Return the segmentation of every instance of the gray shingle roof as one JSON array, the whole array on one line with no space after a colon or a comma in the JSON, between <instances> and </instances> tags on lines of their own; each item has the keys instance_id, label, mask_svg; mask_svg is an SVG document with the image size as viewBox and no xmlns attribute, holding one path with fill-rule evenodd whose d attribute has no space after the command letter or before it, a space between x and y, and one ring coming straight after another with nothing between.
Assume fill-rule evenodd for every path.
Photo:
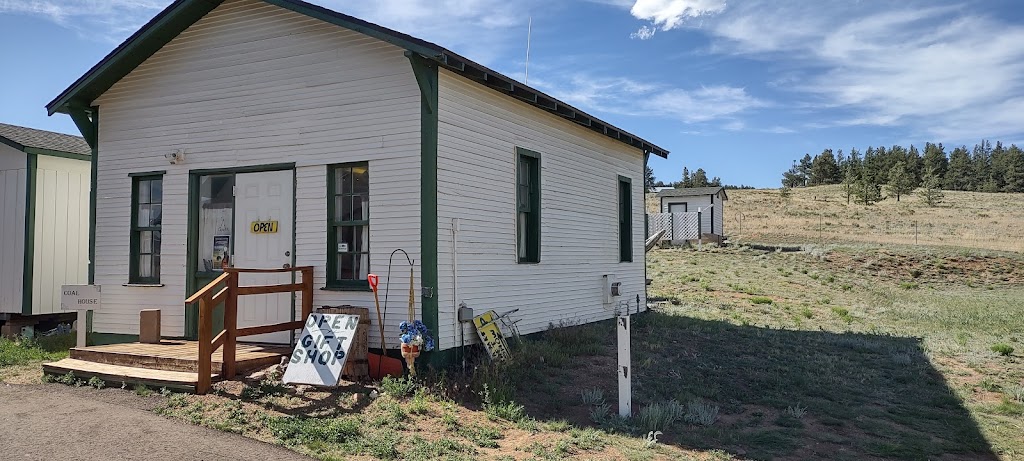
<instances>
[{"instance_id":1,"label":"gray shingle roof","mask_svg":"<svg viewBox=\"0 0 1024 461\"><path fill-rule=\"evenodd\" d=\"M30 147L83 155L91 155L91 150L84 138L60 133L0 123L0 138L4 138L0 142L7 141L5 145L13 143L23 147Z\"/></svg>"},{"instance_id":2,"label":"gray shingle roof","mask_svg":"<svg viewBox=\"0 0 1024 461\"><path fill-rule=\"evenodd\" d=\"M724 187L717 187L682 188L664 190L657 193L657 197L670 197L693 196L697 196L712 195L724 190Z\"/></svg>"}]
</instances>

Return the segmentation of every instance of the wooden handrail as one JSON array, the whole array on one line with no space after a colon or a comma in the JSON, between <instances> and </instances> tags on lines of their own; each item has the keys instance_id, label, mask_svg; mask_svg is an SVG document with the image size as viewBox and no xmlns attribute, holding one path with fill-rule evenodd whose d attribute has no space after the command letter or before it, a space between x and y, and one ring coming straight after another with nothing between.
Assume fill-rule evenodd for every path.
<instances>
[{"instance_id":1,"label":"wooden handrail","mask_svg":"<svg viewBox=\"0 0 1024 461\"><path fill-rule=\"evenodd\" d=\"M186 304L199 303L198 347L199 357L196 393L201 394L208 392L212 384L212 354L223 346L221 375L226 379L234 378L236 371L237 337L300 329L312 311L313 301L313 277L314 271L312 266L299 267L276 269L256 269L228 268L219 276L187 299ZM242 295L280 293L293 293L302 292L301 320L261 326L238 328L237 298ZM301 282L275 285L239 287L239 273L301 273ZM224 314L224 330L215 337L213 335L213 311L222 301L225 305ZM217 290L218 286L223 283L224 287Z\"/></svg>"},{"instance_id":2,"label":"wooden handrail","mask_svg":"<svg viewBox=\"0 0 1024 461\"><path fill-rule=\"evenodd\" d=\"M239 273L273 273L296 272L302 271L308 269L313 269L313 266L295 266L297 267L283 268L260 269L240 268L229 268L225 269L226 272Z\"/></svg>"},{"instance_id":3,"label":"wooden handrail","mask_svg":"<svg viewBox=\"0 0 1024 461\"><path fill-rule=\"evenodd\" d=\"M185 300L185 304L191 304L197 302L201 298L209 296L209 295L215 287L226 280L232 274L225 272L206 285L205 287L201 289Z\"/></svg>"}]
</instances>

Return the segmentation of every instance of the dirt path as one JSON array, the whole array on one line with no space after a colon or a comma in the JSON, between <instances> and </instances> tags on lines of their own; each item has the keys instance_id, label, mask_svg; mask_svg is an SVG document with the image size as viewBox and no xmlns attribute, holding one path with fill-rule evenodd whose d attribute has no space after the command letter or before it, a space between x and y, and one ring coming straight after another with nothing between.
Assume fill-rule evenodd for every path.
<instances>
[{"instance_id":1,"label":"dirt path","mask_svg":"<svg viewBox=\"0 0 1024 461\"><path fill-rule=\"evenodd\" d=\"M264 459L287 460L310 460L305 457L280 447L266 444L236 435L174 421L148 411L160 400L141 398L125 391L113 390L96 391L86 388L71 388L55 385L12 385L0 383L0 459L15 460L57 459L64 460L147 460L162 459L185 460L243 460Z\"/></svg>"}]
</instances>

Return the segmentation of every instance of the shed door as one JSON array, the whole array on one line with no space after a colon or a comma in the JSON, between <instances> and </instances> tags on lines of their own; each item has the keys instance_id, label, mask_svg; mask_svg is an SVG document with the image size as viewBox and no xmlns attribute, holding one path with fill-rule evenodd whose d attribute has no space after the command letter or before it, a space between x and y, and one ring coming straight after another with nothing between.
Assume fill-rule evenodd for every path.
<instances>
[{"instance_id":1,"label":"shed door","mask_svg":"<svg viewBox=\"0 0 1024 461\"><path fill-rule=\"evenodd\" d=\"M292 267L293 235L293 200L294 178L292 170L237 174L235 180L235 226L234 267L262 269ZM293 296L287 293L240 296L238 300L238 327L246 327L276 324L293 320ZM290 273L254 274L240 273L239 286L289 284L293 279ZM258 342L288 343L291 339L288 331L239 338L243 341Z\"/></svg>"}]
</instances>

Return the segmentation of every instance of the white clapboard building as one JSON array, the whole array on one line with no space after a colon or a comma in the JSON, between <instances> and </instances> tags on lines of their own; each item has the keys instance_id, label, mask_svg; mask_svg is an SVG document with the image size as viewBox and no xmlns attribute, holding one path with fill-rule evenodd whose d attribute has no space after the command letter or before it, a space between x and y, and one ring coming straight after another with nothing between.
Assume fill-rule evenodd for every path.
<instances>
[{"instance_id":1,"label":"white clapboard building","mask_svg":"<svg viewBox=\"0 0 1024 461\"><path fill-rule=\"evenodd\" d=\"M412 260L417 315L434 333L441 352L462 344L456 306L463 303L479 312L516 310L522 334L537 332L562 322L582 323L611 318L620 302L645 304L643 173L648 154L667 156L667 150L435 44L298 0L177 0L48 104L49 112L70 114L92 147L96 172L92 204L96 217L90 282L103 286L103 304L94 316L94 330L128 340L139 333L139 310L161 309L164 337L195 338L197 310L183 301L226 268L314 267L314 305L374 306L366 275L379 273L381 290L391 285L385 329L389 348L397 348L398 323L406 319L410 268L396 249L406 250ZM294 320L296 300L271 294L276 301L239 307L239 322L252 325ZM608 279L622 283L619 298L606 297ZM376 315L372 318L370 345L379 345ZM471 326L465 326L465 342L475 339ZM288 335L262 339L286 342Z\"/></svg>"},{"instance_id":2,"label":"white clapboard building","mask_svg":"<svg viewBox=\"0 0 1024 461\"><path fill-rule=\"evenodd\" d=\"M0 256L0 323L9 327L3 330L7 335L20 334L20 324L30 325L38 320L23 317L41 317L61 313L61 285L86 283L87 278L89 227L90 149L82 138L59 133L0 123Z\"/></svg>"}]
</instances>

